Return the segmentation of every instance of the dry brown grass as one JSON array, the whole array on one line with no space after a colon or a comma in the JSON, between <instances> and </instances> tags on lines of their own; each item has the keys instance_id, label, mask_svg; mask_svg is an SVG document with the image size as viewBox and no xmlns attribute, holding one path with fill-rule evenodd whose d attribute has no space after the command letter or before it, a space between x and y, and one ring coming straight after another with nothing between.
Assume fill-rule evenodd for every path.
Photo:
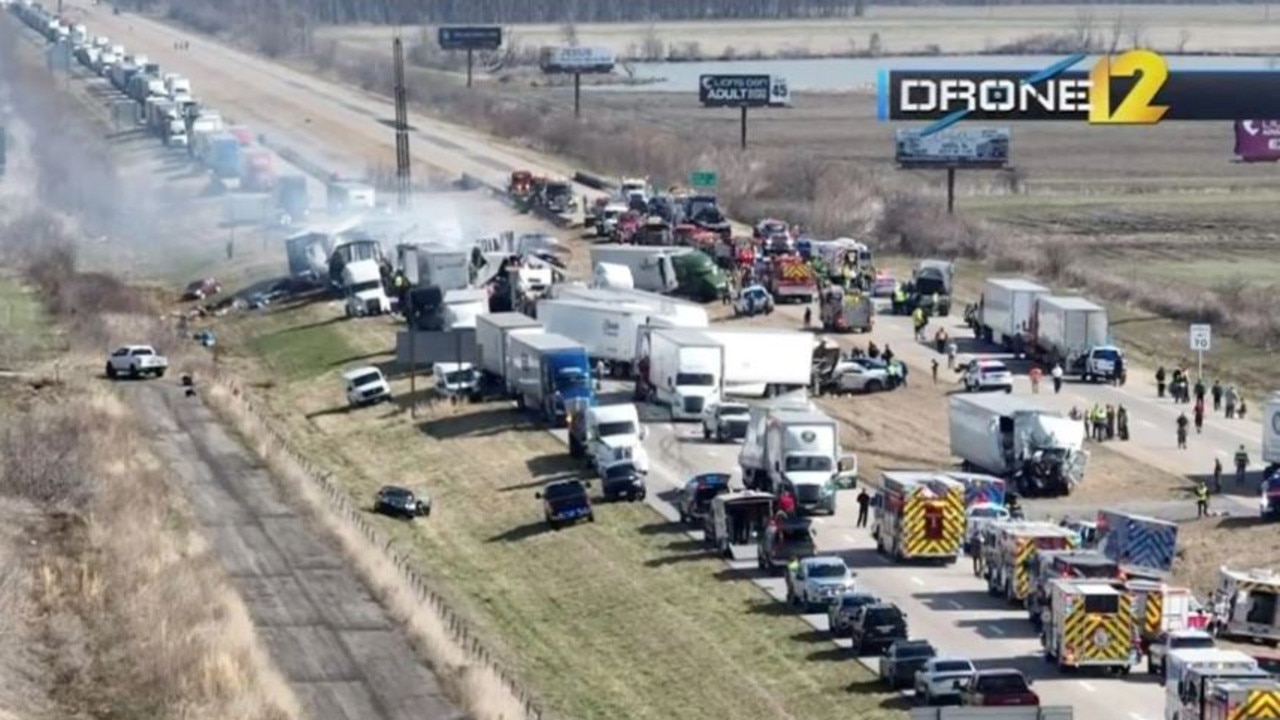
<instances>
[{"instance_id":1,"label":"dry brown grass","mask_svg":"<svg viewBox=\"0 0 1280 720\"><path fill-rule=\"evenodd\" d=\"M376 597L408 631L416 650L427 660L449 694L476 720L515 720L526 717L523 706L491 666L475 661L455 642L441 614L419 598L384 549L373 544L335 509L333 502L296 461L258 414L251 410L244 395L234 386L218 383L209 388L204 395L209 404L247 443L272 471L273 475L338 542L346 557Z\"/></svg>"},{"instance_id":2,"label":"dry brown grass","mask_svg":"<svg viewBox=\"0 0 1280 720\"><path fill-rule=\"evenodd\" d=\"M53 695L68 716L181 717L235 720L285 720L299 716L295 698L258 643L246 610L202 540L183 499L168 487L165 468L149 450L122 403L107 391L77 382L11 419L17 429L1 440L6 458L3 492L39 501L53 513L51 537L43 544L37 567L36 599L44 621L45 656Z\"/></svg>"},{"instance_id":3,"label":"dry brown grass","mask_svg":"<svg viewBox=\"0 0 1280 720\"><path fill-rule=\"evenodd\" d=\"M104 344L131 338L163 339L164 329L148 297L104 275L78 272L70 231L52 215L38 214L16 218L0 230L0 256L18 268L74 343L35 374L25 394L0 405L4 430L0 435L0 495L32 505L47 519L34 539L39 549L31 565L43 673L61 717L181 717L217 720L287 720L300 715L296 699L259 644L246 608L204 543L183 498L169 487L164 465L154 456L126 408L108 389L93 382Z\"/></svg>"}]
</instances>

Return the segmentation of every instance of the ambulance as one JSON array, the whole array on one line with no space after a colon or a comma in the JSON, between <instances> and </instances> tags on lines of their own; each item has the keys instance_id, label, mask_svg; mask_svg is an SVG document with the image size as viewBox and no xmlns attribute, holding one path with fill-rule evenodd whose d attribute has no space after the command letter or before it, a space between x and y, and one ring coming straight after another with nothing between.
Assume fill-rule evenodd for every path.
<instances>
[{"instance_id":1,"label":"ambulance","mask_svg":"<svg viewBox=\"0 0 1280 720\"><path fill-rule=\"evenodd\" d=\"M1166 697L1165 720L1250 720L1277 716L1275 678L1261 669L1253 658L1240 651L1215 648L1175 650L1169 653L1166 663L1165 693ZM1245 713L1251 703L1265 712ZM1250 696L1253 691L1261 692L1259 696Z\"/></svg>"},{"instance_id":2,"label":"ambulance","mask_svg":"<svg viewBox=\"0 0 1280 720\"><path fill-rule=\"evenodd\" d=\"M1042 610L1042 642L1046 658L1065 670L1085 667L1109 669L1126 675L1138 661L1138 644L1128 596L1105 581L1058 578L1049 581L1048 605Z\"/></svg>"},{"instance_id":3,"label":"ambulance","mask_svg":"<svg viewBox=\"0 0 1280 720\"><path fill-rule=\"evenodd\" d=\"M1013 602L1021 604L1029 597L1034 587L1035 571L1035 555L1038 550L1056 550L1073 548L1077 536L1069 530L1048 522L1011 520L993 524L984 531L983 570L990 593L995 596L1002 596Z\"/></svg>"},{"instance_id":4,"label":"ambulance","mask_svg":"<svg viewBox=\"0 0 1280 720\"><path fill-rule=\"evenodd\" d=\"M902 471L884 472L881 484L882 490L876 506L873 533L879 551L898 561L929 559L938 560L948 564L955 562L961 550L965 529L964 485L950 478L937 473Z\"/></svg>"}]
</instances>

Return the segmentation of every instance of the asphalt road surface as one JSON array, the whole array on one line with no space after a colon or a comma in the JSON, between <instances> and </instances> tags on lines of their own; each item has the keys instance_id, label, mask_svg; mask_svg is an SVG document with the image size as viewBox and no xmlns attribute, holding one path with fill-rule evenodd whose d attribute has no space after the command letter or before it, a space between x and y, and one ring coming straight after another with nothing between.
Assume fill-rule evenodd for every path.
<instances>
[{"instance_id":1,"label":"asphalt road surface","mask_svg":"<svg viewBox=\"0 0 1280 720\"><path fill-rule=\"evenodd\" d=\"M401 631L342 558L336 543L309 523L283 496L268 474L239 441L231 437L199 399L185 397L183 389L168 381L126 383L125 393L182 490L188 496L217 557L246 602L258 634L312 720L462 720L466 717L445 698L434 675L418 659Z\"/></svg>"},{"instance_id":2,"label":"asphalt road surface","mask_svg":"<svg viewBox=\"0 0 1280 720\"><path fill-rule=\"evenodd\" d=\"M1040 679L1037 688L1046 703L1071 705L1089 717L1157 720L1164 707L1162 688L1138 673L1125 679L1057 676L1043 660L1024 613L991 600L964 563L945 568L891 566L874 554L868 534L854 527L853 502L845 493L837 516L818 520L820 549L847 557L869 589L905 608L915 636L929 639L948 654L969 657L986 666L1015 666ZM106 9L94 9L85 17L93 33L103 33L189 76L203 101L257 130L305 145L322 162L342 163L337 167L360 168L369 158L360 154L370 147L390 153L392 133L380 120L392 116L389 102L237 52L209 40L130 15L112 17ZM1151 466L1178 474L1209 471L1216 455L1229 467L1234 450L1243 443L1258 465L1261 429L1257 421L1210 420L1203 435L1191 437L1189 451L1175 451L1174 422L1179 409L1168 401L1158 401L1148 379L1152 371L1134 367L1127 387L1069 384L1060 397L1042 394L1036 399L1046 407L1065 411L1098 403L1124 403L1130 410L1132 441L1111 446ZM548 174L566 174L570 170L561 162L481 136L472 129L412 115L414 158L448 170L501 183L511 169L521 167ZM651 503L670 518L676 513L661 497L695 472L736 468L736 446L707 446L687 428L655 423L648 442L653 461ZM907 319L882 317L877 323L876 340L889 343L913 368L913 379L926 378L932 351L914 341ZM757 579L774 597L782 597L779 580ZM800 325L800 309L784 308L777 315ZM171 49L175 39L189 39L191 50L178 52ZM1232 512L1248 512L1248 502L1231 504ZM1030 393L1025 378L1019 378L1017 392ZM742 563L744 573L753 573L754 561ZM809 619L818 627L825 621L815 615ZM952 336L967 337L958 327ZM588 197L597 194L579 187Z\"/></svg>"}]
</instances>

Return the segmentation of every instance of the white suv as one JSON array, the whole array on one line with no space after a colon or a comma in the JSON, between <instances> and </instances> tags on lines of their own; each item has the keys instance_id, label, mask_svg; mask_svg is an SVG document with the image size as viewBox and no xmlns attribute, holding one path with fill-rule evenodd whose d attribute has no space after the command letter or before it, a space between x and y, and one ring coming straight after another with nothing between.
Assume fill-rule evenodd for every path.
<instances>
[{"instance_id":1,"label":"white suv","mask_svg":"<svg viewBox=\"0 0 1280 720\"><path fill-rule=\"evenodd\" d=\"M369 366L357 368L342 373L346 384L346 393L349 406L353 408L385 401L390 401L392 397L389 386L381 371L377 368Z\"/></svg>"},{"instance_id":2,"label":"white suv","mask_svg":"<svg viewBox=\"0 0 1280 720\"><path fill-rule=\"evenodd\" d=\"M996 360L974 359L965 368L962 380L966 390L971 392L982 391L1003 391L1010 394L1013 389L1013 378L1011 373L1003 362Z\"/></svg>"}]
</instances>

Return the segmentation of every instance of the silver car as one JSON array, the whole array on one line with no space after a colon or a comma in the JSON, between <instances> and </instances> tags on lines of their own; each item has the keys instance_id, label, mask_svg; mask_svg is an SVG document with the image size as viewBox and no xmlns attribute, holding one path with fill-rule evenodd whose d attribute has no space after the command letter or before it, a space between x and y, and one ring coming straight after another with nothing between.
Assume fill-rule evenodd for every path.
<instances>
[{"instance_id":1,"label":"silver car","mask_svg":"<svg viewBox=\"0 0 1280 720\"><path fill-rule=\"evenodd\" d=\"M837 364L832 373L834 384L832 391L838 394L847 393L868 393L884 391L890 387L889 378L887 369L877 364L860 360L844 360Z\"/></svg>"}]
</instances>

